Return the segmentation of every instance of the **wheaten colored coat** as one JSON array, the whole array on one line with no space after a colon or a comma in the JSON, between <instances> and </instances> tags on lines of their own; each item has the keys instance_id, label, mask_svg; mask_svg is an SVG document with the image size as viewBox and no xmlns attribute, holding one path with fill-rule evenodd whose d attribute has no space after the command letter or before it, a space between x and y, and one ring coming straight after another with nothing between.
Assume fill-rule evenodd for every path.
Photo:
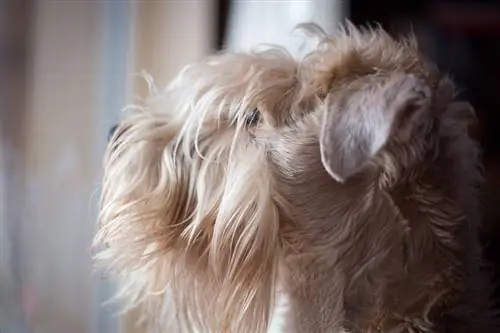
<instances>
[{"instance_id":1,"label":"wheaten colored coat","mask_svg":"<svg viewBox=\"0 0 500 333\"><path fill-rule=\"evenodd\" d=\"M380 29L357 29L349 25L333 36L326 36L317 26L306 25L304 29L320 40L316 49L299 61L277 48L253 54L219 54L184 69L166 91L140 106L135 106L122 122L109 147L105 163L100 230L95 242L107 244L97 257L105 265L118 271L125 309L140 308L150 332L201 332L266 333L277 293L287 294L291 306L284 331L297 333L378 332L495 332L487 282L480 269L480 253L477 236L479 218L478 191L481 179L478 149L467 134L467 124L474 114L468 103L454 102L454 85L419 53L414 39L395 40Z\"/></svg>"}]
</instances>

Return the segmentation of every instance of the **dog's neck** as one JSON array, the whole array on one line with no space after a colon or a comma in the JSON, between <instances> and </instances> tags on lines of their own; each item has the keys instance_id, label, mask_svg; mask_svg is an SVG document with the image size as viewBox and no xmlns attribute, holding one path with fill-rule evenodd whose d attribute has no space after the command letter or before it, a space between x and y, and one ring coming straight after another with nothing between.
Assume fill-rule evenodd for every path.
<instances>
[{"instance_id":1,"label":"dog's neck","mask_svg":"<svg viewBox=\"0 0 500 333\"><path fill-rule=\"evenodd\" d=\"M405 324L393 318L386 317L387 313L415 316L415 322L407 325L419 325L416 320L424 315L412 313L413 308L421 309L425 305L436 301L436 310L442 301L431 299L437 295L442 297L444 303L446 291L456 288L456 282L448 278L447 269L454 269L453 255L457 249L453 248L456 237L454 230L461 217L454 212L455 207L422 177L411 183L402 183L390 189L398 192L391 193L381 186L380 175L372 170L368 170L343 184L330 184L323 189L318 189L318 198L296 196L292 203L294 209L293 222L285 222L283 228L286 272L283 278L287 281L293 309L291 329L301 332L340 332L344 329L360 330L373 329L391 329ZM410 281L410 276L429 280L433 294L424 293L418 294L419 281ZM437 228L446 221L448 230L440 234ZM443 258L429 260L439 252ZM431 208L437 204L440 209ZM427 242L435 244L431 247Z\"/></svg>"}]
</instances>

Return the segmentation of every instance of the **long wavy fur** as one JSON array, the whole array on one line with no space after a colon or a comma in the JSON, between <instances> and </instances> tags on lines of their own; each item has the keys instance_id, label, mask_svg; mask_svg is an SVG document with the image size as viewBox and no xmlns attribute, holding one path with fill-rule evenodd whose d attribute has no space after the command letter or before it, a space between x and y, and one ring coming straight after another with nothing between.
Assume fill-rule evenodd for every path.
<instances>
[{"instance_id":1,"label":"long wavy fur","mask_svg":"<svg viewBox=\"0 0 500 333\"><path fill-rule=\"evenodd\" d=\"M221 53L186 67L165 90L139 105L131 106L112 138L105 157L99 230L94 243L105 247L96 255L97 262L115 272L120 285L117 300L124 305L123 311L138 311L145 332L262 333L267 331L275 303L280 269L287 251L294 247L286 242L299 242L293 251L323 249L300 241L300 229L290 238L297 216L312 216L323 209L332 209L326 194L333 190L338 198L348 198L354 190L331 183L319 160L317 143L322 112L315 112L322 108L334 82L340 86L350 79L368 74L401 72L423 76L434 89L442 79L436 68L421 59L414 38L396 41L380 29L357 29L349 23L331 37L315 25L308 24L299 27L318 41L317 47L300 62L278 47L249 54ZM303 188L304 198L312 195L306 182L320 186L325 190L321 198L307 201L306 212L299 214L302 197L287 188ZM347 254L345 268L355 267L363 278L350 281L352 285L370 277L372 263L358 264L357 254ZM379 186L396 186L405 167L389 160L384 161L395 176ZM345 235L351 226L367 231L364 225L356 226L356 218L369 211L352 204L352 222L345 223ZM296 273L312 267L306 257L296 253L290 256L297 262ZM389 219L375 222L374 232L391 230ZM305 278L297 278L294 283L308 290L315 291ZM457 178L477 167L475 158L466 171L457 169ZM382 203L371 208L384 207L386 196L366 201ZM379 240L381 244L398 237L399 231ZM395 271L381 275L387 279L401 278ZM410 332L405 320L395 332ZM256 109L260 117L257 127L251 125ZM304 170L311 170L307 180L293 187L306 174ZM367 244L359 246L359 258L363 258ZM318 295L330 303L335 294ZM372 199L374 185L370 185L365 195ZM332 279L338 286L324 290L334 291L343 282ZM313 256L320 258L330 251L324 246L324 252ZM418 246L431 242L414 243L417 258ZM315 309L301 311L302 315L314 313ZM476 208L471 206L470 217L474 218ZM311 297L304 296L304 310ZM311 320L311 327L325 324ZM422 332L432 326L425 321ZM377 254L376 258L385 260L385 254ZM465 179L463 191L471 185ZM295 156L293 149L305 151ZM322 310L334 314L336 308ZM294 158L302 163L293 166ZM336 243L330 240L325 246Z\"/></svg>"},{"instance_id":2,"label":"long wavy fur","mask_svg":"<svg viewBox=\"0 0 500 333\"><path fill-rule=\"evenodd\" d=\"M188 331L196 329L214 332L265 332L272 308L279 253L278 234L278 214L273 198L273 181L266 158L265 147L253 139L246 127L246 122L253 109L269 110L270 122L282 122L280 108L291 108L284 96L295 96L297 63L284 52L276 49L252 55L219 55L186 68L163 94L152 99L146 105L129 108L128 115L116 131L107 152L102 193L101 224L95 243L106 243L107 247L96 257L118 270L123 283L120 298L124 299L129 309L140 305L145 313L156 313L159 327L166 325L163 318L169 318ZM167 300L170 296L175 301L175 309Z\"/></svg>"}]
</instances>

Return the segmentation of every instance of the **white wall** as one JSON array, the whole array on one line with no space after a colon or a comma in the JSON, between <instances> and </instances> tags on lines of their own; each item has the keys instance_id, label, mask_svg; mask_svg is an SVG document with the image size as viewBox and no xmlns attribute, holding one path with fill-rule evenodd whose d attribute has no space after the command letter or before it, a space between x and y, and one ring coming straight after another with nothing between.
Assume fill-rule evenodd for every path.
<instances>
[{"instance_id":1,"label":"white wall","mask_svg":"<svg viewBox=\"0 0 500 333\"><path fill-rule=\"evenodd\" d=\"M298 56L302 54L301 46L304 41L299 37L292 34L294 28L298 23L313 22L320 24L327 32L333 32L345 14L345 1L339 0L302 0L276 1L270 0L268 1L236 1L232 4L227 43L228 48L234 50L249 50L263 43L281 45L287 47L293 54Z\"/></svg>"}]
</instances>

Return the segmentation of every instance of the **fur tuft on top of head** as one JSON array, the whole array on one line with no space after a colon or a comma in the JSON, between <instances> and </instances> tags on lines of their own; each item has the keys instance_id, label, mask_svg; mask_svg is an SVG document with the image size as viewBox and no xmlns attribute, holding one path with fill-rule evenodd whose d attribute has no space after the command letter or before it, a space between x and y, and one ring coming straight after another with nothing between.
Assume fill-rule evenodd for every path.
<instances>
[{"instance_id":1,"label":"fur tuft on top of head","mask_svg":"<svg viewBox=\"0 0 500 333\"><path fill-rule=\"evenodd\" d=\"M332 87L355 77L372 74L397 72L424 76L430 80L435 82L440 79L440 74L437 68L431 63L426 61L419 51L417 41L413 35L406 36L399 39L395 39L379 26L373 27L357 27L348 21L345 25L340 26L336 33L329 35L316 25L310 23L298 25L298 29L317 41L316 49L305 56L300 67L307 69L307 75L309 89L327 94Z\"/></svg>"}]
</instances>

